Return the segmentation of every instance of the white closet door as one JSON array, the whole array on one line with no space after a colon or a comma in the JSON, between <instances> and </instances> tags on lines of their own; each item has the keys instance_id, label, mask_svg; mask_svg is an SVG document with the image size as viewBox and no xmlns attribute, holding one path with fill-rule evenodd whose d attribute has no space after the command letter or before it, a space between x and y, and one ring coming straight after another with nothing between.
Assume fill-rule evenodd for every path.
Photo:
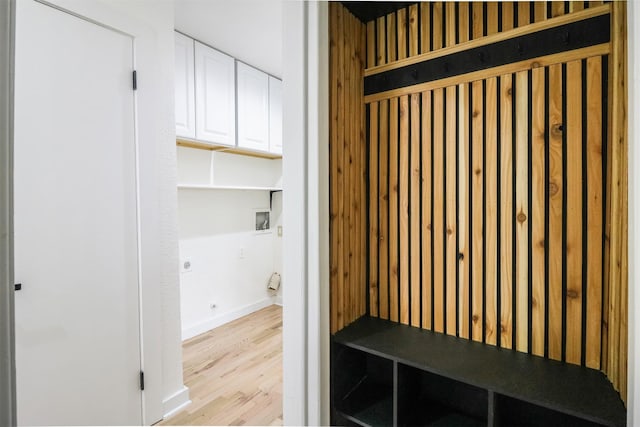
<instances>
[{"instance_id":1,"label":"white closet door","mask_svg":"<svg viewBox=\"0 0 640 427\"><path fill-rule=\"evenodd\" d=\"M244 148L262 151L269 151L269 89L268 74L242 63L237 62L238 106L238 146Z\"/></svg>"},{"instance_id":2,"label":"white closet door","mask_svg":"<svg viewBox=\"0 0 640 427\"><path fill-rule=\"evenodd\" d=\"M23 287L15 293L17 393L18 421L20 425L138 425L142 422L142 394L139 387L140 357L139 286L134 95L132 88L133 38L32 0L19 0L17 4L15 115L15 278Z\"/></svg>"},{"instance_id":3,"label":"white closet door","mask_svg":"<svg viewBox=\"0 0 640 427\"><path fill-rule=\"evenodd\" d=\"M218 144L235 145L235 68L234 59L196 41L195 46L196 104L196 138L200 140Z\"/></svg>"},{"instance_id":4,"label":"white closet door","mask_svg":"<svg viewBox=\"0 0 640 427\"><path fill-rule=\"evenodd\" d=\"M181 34L176 32L175 35L175 109L176 135L179 137L196 138L195 125L196 121L195 116L195 87L194 64L194 40Z\"/></svg>"},{"instance_id":5,"label":"white closet door","mask_svg":"<svg viewBox=\"0 0 640 427\"><path fill-rule=\"evenodd\" d=\"M282 81L270 76L269 77L269 152L277 154L282 154L283 149L282 130Z\"/></svg>"}]
</instances>

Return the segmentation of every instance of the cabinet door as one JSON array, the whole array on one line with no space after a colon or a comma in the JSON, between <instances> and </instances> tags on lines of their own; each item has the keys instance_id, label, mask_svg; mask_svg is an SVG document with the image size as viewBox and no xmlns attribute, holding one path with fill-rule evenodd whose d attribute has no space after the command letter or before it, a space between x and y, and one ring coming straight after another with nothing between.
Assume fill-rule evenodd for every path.
<instances>
[{"instance_id":1,"label":"cabinet door","mask_svg":"<svg viewBox=\"0 0 640 427\"><path fill-rule=\"evenodd\" d=\"M196 119L196 139L217 144L230 145L235 145L235 86L234 59L231 57L195 41L195 77Z\"/></svg>"},{"instance_id":2,"label":"cabinet door","mask_svg":"<svg viewBox=\"0 0 640 427\"><path fill-rule=\"evenodd\" d=\"M269 79L269 150L271 153L282 154L283 141L282 140L282 81L270 76Z\"/></svg>"},{"instance_id":3,"label":"cabinet door","mask_svg":"<svg viewBox=\"0 0 640 427\"><path fill-rule=\"evenodd\" d=\"M238 146L245 148L262 151L269 152L269 88L268 75L265 73L242 63L238 62L237 67L238 93Z\"/></svg>"},{"instance_id":4,"label":"cabinet door","mask_svg":"<svg viewBox=\"0 0 640 427\"><path fill-rule=\"evenodd\" d=\"M177 137L196 138L195 125L196 121L195 112L194 55L194 40L181 34L176 32L175 35L175 111L176 133Z\"/></svg>"}]
</instances>

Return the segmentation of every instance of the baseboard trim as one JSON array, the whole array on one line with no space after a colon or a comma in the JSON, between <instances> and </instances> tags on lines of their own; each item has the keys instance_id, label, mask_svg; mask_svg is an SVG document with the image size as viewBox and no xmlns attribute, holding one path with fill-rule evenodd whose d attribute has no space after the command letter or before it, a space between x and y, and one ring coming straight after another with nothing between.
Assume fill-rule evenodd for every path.
<instances>
[{"instance_id":1,"label":"baseboard trim","mask_svg":"<svg viewBox=\"0 0 640 427\"><path fill-rule=\"evenodd\" d=\"M244 306L220 315L208 320L188 327L182 330L182 339L183 341L201 334L227 323L276 303L276 297L269 297L255 303Z\"/></svg>"},{"instance_id":2,"label":"baseboard trim","mask_svg":"<svg viewBox=\"0 0 640 427\"><path fill-rule=\"evenodd\" d=\"M163 419L167 419L191 404L191 400L189 398L189 390L187 386L183 386L183 388L175 393L171 396L163 400Z\"/></svg>"}]
</instances>

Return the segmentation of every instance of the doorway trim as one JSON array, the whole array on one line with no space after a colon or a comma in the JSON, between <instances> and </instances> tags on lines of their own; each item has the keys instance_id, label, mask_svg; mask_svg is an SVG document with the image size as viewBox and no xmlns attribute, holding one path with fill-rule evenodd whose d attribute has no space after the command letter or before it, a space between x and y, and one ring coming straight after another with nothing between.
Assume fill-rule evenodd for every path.
<instances>
[{"instance_id":1,"label":"doorway trim","mask_svg":"<svg viewBox=\"0 0 640 427\"><path fill-rule=\"evenodd\" d=\"M13 243L13 168L12 162L13 154L13 73L15 13L15 0L0 1L0 164L0 425L16 425L15 363L14 312Z\"/></svg>"}]
</instances>

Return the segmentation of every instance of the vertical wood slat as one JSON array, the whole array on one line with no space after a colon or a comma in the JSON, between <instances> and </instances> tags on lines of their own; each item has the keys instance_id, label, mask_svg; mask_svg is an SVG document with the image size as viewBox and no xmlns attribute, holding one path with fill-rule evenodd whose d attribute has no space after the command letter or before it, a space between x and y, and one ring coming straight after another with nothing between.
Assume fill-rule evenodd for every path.
<instances>
[{"instance_id":1,"label":"vertical wood slat","mask_svg":"<svg viewBox=\"0 0 640 427\"><path fill-rule=\"evenodd\" d=\"M399 268L399 279L400 285L399 298L399 319L402 324L409 324L409 311L410 303L409 298L410 276L410 262L409 241L410 237L409 218L409 176L410 172L409 155L410 148L409 133L409 100L407 95L400 96L399 109L400 118L399 145L399 215L399 239L400 243Z\"/></svg>"},{"instance_id":2,"label":"vertical wood slat","mask_svg":"<svg viewBox=\"0 0 640 427\"><path fill-rule=\"evenodd\" d=\"M498 135L497 122L497 78L486 79L485 103L486 107L484 111L485 117L484 135L485 143L485 166L484 175L485 183L484 206L485 224L484 253L485 257L484 262L485 293L484 297L485 309L485 340L487 344L496 345L498 332L497 319L497 270L498 266L497 247L498 226L497 221L497 211L498 207L497 194L497 170L498 166L497 153L497 139ZM497 26L489 25L491 29L497 31Z\"/></svg>"},{"instance_id":3,"label":"vertical wood slat","mask_svg":"<svg viewBox=\"0 0 640 427\"><path fill-rule=\"evenodd\" d=\"M500 100L501 110L500 146L501 150L500 164L501 168L501 197L499 201L502 211L500 225L500 234L501 238L499 255L501 274L500 290L501 294L500 319L500 346L509 349L513 347L512 337L513 313L512 301L513 289L513 277L514 271L512 266L514 250L513 245L513 175L514 165L513 154L512 107L513 103L512 90L512 74L501 76Z\"/></svg>"},{"instance_id":4,"label":"vertical wood slat","mask_svg":"<svg viewBox=\"0 0 640 427\"><path fill-rule=\"evenodd\" d=\"M472 83L472 98L471 103L472 113L471 146L471 165L472 181L470 190L472 194L471 203L471 271L472 335L472 340L483 341L483 325L484 321L482 312L483 304L483 276L484 272L483 265L483 204L483 135L483 91L482 82L478 81Z\"/></svg>"},{"instance_id":5,"label":"vertical wood slat","mask_svg":"<svg viewBox=\"0 0 640 427\"><path fill-rule=\"evenodd\" d=\"M586 353L586 366L595 369L600 369L602 305L602 240L603 226L602 207L603 203L602 184L603 180L602 171L603 151L602 136L602 60L600 56L587 59L587 112L588 116L587 127L587 197L587 246L588 250L587 259L587 294Z\"/></svg>"},{"instance_id":6,"label":"vertical wood slat","mask_svg":"<svg viewBox=\"0 0 640 427\"><path fill-rule=\"evenodd\" d=\"M444 98L444 89L440 88L433 91L433 145L433 203L432 208L434 213L432 230L433 242L433 262L434 278L433 282L434 294L433 300L434 320L433 330L437 332L445 332L444 305L444 289L446 284L444 280L445 262L444 238L445 232L445 226L444 209L445 205L444 182L444 163L445 159L444 140L444 113L442 109Z\"/></svg>"},{"instance_id":7,"label":"vertical wood slat","mask_svg":"<svg viewBox=\"0 0 640 427\"><path fill-rule=\"evenodd\" d=\"M331 268L330 272L331 290L330 288L331 311L330 329L333 334L340 328L338 317L340 304L339 297L339 253L338 244L340 224L338 205L338 199L339 189L338 180L341 174L338 165L338 152L337 148L339 112L338 105L338 96L339 78L337 57L340 33L337 29L339 4L335 3L330 3L330 118L331 122L330 131L330 253Z\"/></svg>"},{"instance_id":8,"label":"vertical wood slat","mask_svg":"<svg viewBox=\"0 0 640 427\"><path fill-rule=\"evenodd\" d=\"M420 207L421 201L420 186L421 182L420 133L420 94L412 94L410 100L411 129L410 176L411 189L410 194L410 230L411 244L410 248L411 290L411 320L410 322L412 326L420 327L421 283L421 241L420 237L421 229L421 214Z\"/></svg>"},{"instance_id":9,"label":"vertical wood slat","mask_svg":"<svg viewBox=\"0 0 640 427\"><path fill-rule=\"evenodd\" d=\"M567 230L566 253L566 350L566 362L580 364L581 358L582 290L582 225L582 193L582 124L581 110L582 106L581 79L582 70L581 61L572 61L567 64L567 99L572 101L567 103L566 141L567 145L566 151L568 159L566 177L567 204L566 209L568 221L566 226Z\"/></svg>"},{"instance_id":10,"label":"vertical wood slat","mask_svg":"<svg viewBox=\"0 0 640 427\"><path fill-rule=\"evenodd\" d=\"M531 351L533 355L544 356L545 346L545 222L545 116L545 71L543 67L532 70L532 122L531 127L532 142L531 146L532 216L530 220L532 224L532 239L530 243L532 250L532 299L531 303L532 319L532 346Z\"/></svg>"},{"instance_id":11,"label":"vertical wood slat","mask_svg":"<svg viewBox=\"0 0 640 427\"><path fill-rule=\"evenodd\" d=\"M470 244L469 225L470 221L469 212L469 173L470 169L469 156L469 84L459 84L458 115L459 136L458 141L458 248L459 257L458 262L459 279L458 283L459 295L459 313L458 320L460 337L470 339L470 324L469 320L470 306L469 292L470 286ZM458 6L459 22L458 35L460 44L469 40L469 2L459 2Z\"/></svg>"},{"instance_id":12,"label":"vertical wood slat","mask_svg":"<svg viewBox=\"0 0 640 427\"><path fill-rule=\"evenodd\" d=\"M528 98L528 71L516 72L516 118L516 150L515 154L516 170L516 271L515 281L516 305L515 309L516 313L516 350L524 352L528 352L528 334L529 330L528 317L528 220L530 222L528 204Z\"/></svg>"},{"instance_id":13,"label":"vertical wood slat","mask_svg":"<svg viewBox=\"0 0 640 427\"><path fill-rule=\"evenodd\" d=\"M406 58L408 54L407 47L408 38L407 29L407 9L401 8L396 12L397 26L397 58L402 59Z\"/></svg>"},{"instance_id":14,"label":"vertical wood slat","mask_svg":"<svg viewBox=\"0 0 640 427\"><path fill-rule=\"evenodd\" d=\"M422 327L426 329L432 329L432 299L433 285L432 281L433 267L433 254L431 249L433 242L432 193L432 141L431 137L432 125L431 119L432 109L432 93L429 91L421 93L422 101L422 138L421 143L422 153L421 157L422 167L422 279Z\"/></svg>"},{"instance_id":15,"label":"vertical wood slat","mask_svg":"<svg viewBox=\"0 0 640 427\"><path fill-rule=\"evenodd\" d=\"M555 360L561 360L562 354L562 330L563 326L562 311L562 276L563 272L562 261L562 233L563 221L562 217L564 192L563 173L562 137L563 132L562 113L562 66L558 64L549 67L549 102L548 106L549 134L549 180L548 184L549 200L549 232L548 255L549 271L548 276L549 288L548 357Z\"/></svg>"},{"instance_id":16,"label":"vertical wood slat","mask_svg":"<svg viewBox=\"0 0 640 427\"><path fill-rule=\"evenodd\" d=\"M443 2L433 2L431 14L432 14L432 27L431 31L432 45L432 50L434 51L439 49L443 47L444 40L443 39L443 29L442 25L443 15Z\"/></svg>"},{"instance_id":17,"label":"vertical wood slat","mask_svg":"<svg viewBox=\"0 0 640 427\"><path fill-rule=\"evenodd\" d=\"M431 16L431 2L419 2L420 16L420 37L419 35L421 41L420 46L420 53L425 53L430 51L431 36L430 38L431 30L430 20Z\"/></svg>"},{"instance_id":18,"label":"vertical wood slat","mask_svg":"<svg viewBox=\"0 0 640 427\"><path fill-rule=\"evenodd\" d=\"M456 314L457 300L456 292L457 288L456 274L457 254L456 248L457 234L456 217L457 219L456 204L456 120L457 112L456 87L446 87L445 92L446 101L445 122L445 132L446 138L444 142L446 174L444 178L446 191L444 201L446 212L444 228L445 252L446 287L444 308L446 312L445 320L446 324L446 334L457 335L457 318Z\"/></svg>"},{"instance_id":19,"label":"vertical wood slat","mask_svg":"<svg viewBox=\"0 0 640 427\"><path fill-rule=\"evenodd\" d=\"M470 165L469 160L470 156L469 147L469 84L461 84L459 88L458 113L459 114L458 165L458 222L459 282L458 286L459 290L459 336L466 339L470 339L470 324L469 320L470 306L469 292L470 286L470 244L469 225L470 221L469 210L469 177Z\"/></svg>"},{"instance_id":20,"label":"vertical wood slat","mask_svg":"<svg viewBox=\"0 0 640 427\"><path fill-rule=\"evenodd\" d=\"M344 194L345 187L344 183L345 175L343 159L344 159L344 127L342 121L344 117L345 107L345 99L344 90L345 86L344 45L344 34L343 15L345 12L343 8L338 7L336 19L337 23L337 30L339 35L338 42L337 58L338 66L338 91L336 96L338 97L338 117L339 123L337 123L338 133L336 143L338 175L338 187L336 196L338 204L338 212L339 220L337 224L340 230L336 230L338 234L337 250L338 254L338 301L337 312L338 319L337 330L344 328L345 285L345 273L344 250L345 244L344 225L345 221L344 208L344 199L337 194Z\"/></svg>"},{"instance_id":21,"label":"vertical wood slat","mask_svg":"<svg viewBox=\"0 0 640 427\"><path fill-rule=\"evenodd\" d=\"M351 166L351 157L352 139L351 129L353 122L351 118L352 111L351 83L352 65L350 60L352 53L352 44L351 33L349 28L350 24L349 13L345 10L343 13L343 30L345 34L345 42L343 51L344 75L344 103L345 107L343 111L344 117L343 128L344 126L344 138L342 139L343 153L342 166L344 178L343 198L344 202L344 214L343 229L344 243L342 257L344 264L344 323L346 327L350 322L352 301L353 297L353 290L350 284L353 279L352 270L355 266L352 262L352 254L351 250L353 241L352 226L353 228L352 211L352 189L351 180L353 169Z\"/></svg>"},{"instance_id":22,"label":"vertical wood slat","mask_svg":"<svg viewBox=\"0 0 640 427\"><path fill-rule=\"evenodd\" d=\"M379 178L378 182L379 188L379 223L380 223L378 247L379 259L379 298L380 304L379 309L380 317L384 319L389 319L389 240L389 171L389 130L388 126L389 112L389 100L382 100L379 107L380 113L379 145L380 149L379 154Z\"/></svg>"},{"instance_id":23,"label":"vertical wood slat","mask_svg":"<svg viewBox=\"0 0 640 427\"><path fill-rule=\"evenodd\" d=\"M399 321L399 261L398 257L399 251L399 237L398 233L399 225L399 204L398 161L399 153L398 148L399 144L398 137L399 128L398 124L399 106L399 98L391 98L390 103L389 146L389 274L390 278L389 283L389 317L391 321Z\"/></svg>"},{"instance_id":24,"label":"vertical wood slat","mask_svg":"<svg viewBox=\"0 0 640 427\"><path fill-rule=\"evenodd\" d=\"M518 28L529 24L532 22L530 12L530 5L528 1L517 2L518 14Z\"/></svg>"},{"instance_id":25,"label":"vertical wood slat","mask_svg":"<svg viewBox=\"0 0 640 427\"><path fill-rule=\"evenodd\" d=\"M418 4L414 4L409 7L409 56L411 57L419 54L418 44L419 46L419 36L418 19L419 9Z\"/></svg>"},{"instance_id":26,"label":"vertical wood slat","mask_svg":"<svg viewBox=\"0 0 640 427\"><path fill-rule=\"evenodd\" d=\"M616 389L620 391L622 399L626 399L626 363L627 333L626 318L628 310L627 303L627 256L626 252L627 242L627 158L627 115L626 70L627 66L626 49L626 2L613 2L612 7L612 44L609 73L609 91L612 102L609 114L609 153L610 165L609 169L610 195L608 222L608 228L610 240L609 251L608 342L608 351L606 372Z\"/></svg>"},{"instance_id":27,"label":"vertical wood slat","mask_svg":"<svg viewBox=\"0 0 640 427\"><path fill-rule=\"evenodd\" d=\"M378 278L379 246L378 210L379 208L378 181L378 130L379 122L378 109L379 103L370 103L369 110L369 121L370 125L369 129L369 193L368 197L369 201L369 217L370 233L369 237L370 241L369 248L369 311L371 316L375 317L379 316L378 288L379 284Z\"/></svg>"},{"instance_id":28,"label":"vertical wood slat","mask_svg":"<svg viewBox=\"0 0 640 427\"><path fill-rule=\"evenodd\" d=\"M366 24L366 39L367 59L366 64L367 68L376 66L376 46L375 33L376 21L372 20Z\"/></svg>"}]
</instances>

